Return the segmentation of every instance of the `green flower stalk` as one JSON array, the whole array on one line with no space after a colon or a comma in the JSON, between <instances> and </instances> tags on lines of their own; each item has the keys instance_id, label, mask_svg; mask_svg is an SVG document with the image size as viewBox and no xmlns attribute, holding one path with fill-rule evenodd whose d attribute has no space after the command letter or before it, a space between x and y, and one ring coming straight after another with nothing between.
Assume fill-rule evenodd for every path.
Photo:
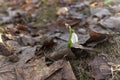
<instances>
[{"instance_id":1,"label":"green flower stalk","mask_svg":"<svg viewBox=\"0 0 120 80\"><path fill-rule=\"evenodd\" d=\"M66 24L64 24L68 27L70 35L70 36L67 44L69 49L70 47L71 49L73 43L74 45L77 41L78 43L78 38L76 33L75 32L71 27L70 25Z\"/></svg>"}]
</instances>

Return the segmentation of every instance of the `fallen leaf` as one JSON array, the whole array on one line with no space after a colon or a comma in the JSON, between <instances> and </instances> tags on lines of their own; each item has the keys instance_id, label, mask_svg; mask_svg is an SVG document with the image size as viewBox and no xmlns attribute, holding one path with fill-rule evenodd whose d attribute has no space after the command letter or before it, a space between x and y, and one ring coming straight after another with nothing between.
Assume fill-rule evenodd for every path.
<instances>
[{"instance_id":1,"label":"fallen leaf","mask_svg":"<svg viewBox=\"0 0 120 80\"><path fill-rule=\"evenodd\" d=\"M11 51L2 43L0 43L0 48L1 46L0 51L0 55L7 56L12 55Z\"/></svg>"},{"instance_id":2,"label":"fallen leaf","mask_svg":"<svg viewBox=\"0 0 120 80\"><path fill-rule=\"evenodd\" d=\"M100 21L100 23L104 28L112 30L114 32L120 32L120 27L119 29L120 23L119 24L120 20L120 17L110 17L110 18L103 20Z\"/></svg>"},{"instance_id":3,"label":"fallen leaf","mask_svg":"<svg viewBox=\"0 0 120 80\"><path fill-rule=\"evenodd\" d=\"M47 79L54 74L59 70L63 68L63 64L62 66L63 60L60 60L53 63L53 64L48 67L44 67L40 72L41 76L40 74L39 80L43 80Z\"/></svg>"},{"instance_id":4,"label":"fallen leaf","mask_svg":"<svg viewBox=\"0 0 120 80\"><path fill-rule=\"evenodd\" d=\"M25 25L21 24L17 24L16 26L18 30L28 31L28 29Z\"/></svg>"},{"instance_id":5,"label":"fallen leaf","mask_svg":"<svg viewBox=\"0 0 120 80\"><path fill-rule=\"evenodd\" d=\"M120 4L120 1L118 0L111 0L112 2L112 3L116 4Z\"/></svg>"},{"instance_id":6,"label":"fallen leaf","mask_svg":"<svg viewBox=\"0 0 120 80\"><path fill-rule=\"evenodd\" d=\"M9 40L8 41L7 40L5 44L9 47L8 48L11 50L16 50L20 48L21 47L17 41Z\"/></svg>"},{"instance_id":7,"label":"fallen leaf","mask_svg":"<svg viewBox=\"0 0 120 80\"><path fill-rule=\"evenodd\" d=\"M97 7L92 8L90 10L92 15L98 17L98 18L102 18L107 16L111 16L112 14L108 9Z\"/></svg>"},{"instance_id":8,"label":"fallen leaf","mask_svg":"<svg viewBox=\"0 0 120 80\"><path fill-rule=\"evenodd\" d=\"M57 12L57 15L66 15L67 14L69 10L68 7L61 7L63 8L59 8Z\"/></svg>"},{"instance_id":9,"label":"fallen leaf","mask_svg":"<svg viewBox=\"0 0 120 80\"><path fill-rule=\"evenodd\" d=\"M50 38L45 39L41 48L41 49L45 49L43 50L48 49L54 48L53 47L56 43L56 41L54 37L50 37Z\"/></svg>"},{"instance_id":10,"label":"fallen leaf","mask_svg":"<svg viewBox=\"0 0 120 80\"><path fill-rule=\"evenodd\" d=\"M26 4L33 4L38 2L40 0L25 0Z\"/></svg>"},{"instance_id":11,"label":"fallen leaf","mask_svg":"<svg viewBox=\"0 0 120 80\"><path fill-rule=\"evenodd\" d=\"M90 75L94 78L96 79L94 80L108 79L106 78L110 77L111 73L112 75L111 71L111 68L109 64L108 66L108 63L101 57L95 57L93 61L89 63L89 64L91 68L91 73L90 71L91 74Z\"/></svg>"},{"instance_id":12,"label":"fallen leaf","mask_svg":"<svg viewBox=\"0 0 120 80\"><path fill-rule=\"evenodd\" d=\"M48 57L53 60L58 60L63 58L66 57L70 59L75 59L75 55L72 53L71 49L70 49L66 47L68 46L64 47L64 49L57 50L51 53L49 53Z\"/></svg>"},{"instance_id":13,"label":"fallen leaf","mask_svg":"<svg viewBox=\"0 0 120 80\"><path fill-rule=\"evenodd\" d=\"M22 53L19 55L18 56L20 60L16 63L18 66L23 66L28 62L30 62L28 61L34 57L34 55L36 47L31 47L29 46L24 49L25 50L19 51ZM20 53L15 53L18 54Z\"/></svg>"},{"instance_id":14,"label":"fallen leaf","mask_svg":"<svg viewBox=\"0 0 120 80\"><path fill-rule=\"evenodd\" d=\"M97 45L99 43L101 43L107 40L110 36L111 35L107 34L98 33L94 31L89 30L91 31L88 33L90 34L90 38L88 39L84 45L93 46L93 47Z\"/></svg>"},{"instance_id":15,"label":"fallen leaf","mask_svg":"<svg viewBox=\"0 0 120 80\"><path fill-rule=\"evenodd\" d=\"M94 2L90 4L90 7L95 7L98 3L99 2Z\"/></svg>"},{"instance_id":16,"label":"fallen leaf","mask_svg":"<svg viewBox=\"0 0 120 80\"><path fill-rule=\"evenodd\" d=\"M35 40L30 36L28 35L24 35L19 38L19 43L22 45L28 46L29 45L33 46L35 44Z\"/></svg>"},{"instance_id":17,"label":"fallen leaf","mask_svg":"<svg viewBox=\"0 0 120 80\"><path fill-rule=\"evenodd\" d=\"M69 61L65 61L63 65L64 65L62 70L63 72L63 79L68 80L77 80L74 74L71 66Z\"/></svg>"},{"instance_id":18,"label":"fallen leaf","mask_svg":"<svg viewBox=\"0 0 120 80\"><path fill-rule=\"evenodd\" d=\"M69 61L64 60L62 66L64 67L58 72L57 72L46 80L77 80L74 74Z\"/></svg>"},{"instance_id":19,"label":"fallen leaf","mask_svg":"<svg viewBox=\"0 0 120 80\"><path fill-rule=\"evenodd\" d=\"M13 54L13 55L8 56L8 61L15 63L19 61L20 59L18 56Z\"/></svg>"},{"instance_id":20,"label":"fallen leaf","mask_svg":"<svg viewBox=\"0 0 120 80\"><path fill-rule=\"evenodd\" d=\"M120 11L120 5L114 5L110 7L113 11L114 10L115 13L119 13Z\"/></svg>"}]
</instances>

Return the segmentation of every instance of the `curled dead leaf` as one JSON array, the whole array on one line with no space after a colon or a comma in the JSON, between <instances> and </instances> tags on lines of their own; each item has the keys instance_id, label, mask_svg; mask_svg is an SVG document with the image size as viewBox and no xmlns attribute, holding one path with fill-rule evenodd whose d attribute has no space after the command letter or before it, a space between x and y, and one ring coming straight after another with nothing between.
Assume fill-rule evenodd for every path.
<instances>
[{"instance_id":1,"label":"curled dead leaf","mask_svg":"<svg viewBox=\"0 0 120 80\"><path fill-rule=\"evenodd\" d=\"M94 31L90 31L89 34L90 34L90 38L86 41L85 45L89 45L90 47L89 43L90 44L94 44L92 45L91 46L94 46L93 47L99 43L106 41L110 36L111 35L107 34L98 33Z\"/></svg>"}]
</instances>

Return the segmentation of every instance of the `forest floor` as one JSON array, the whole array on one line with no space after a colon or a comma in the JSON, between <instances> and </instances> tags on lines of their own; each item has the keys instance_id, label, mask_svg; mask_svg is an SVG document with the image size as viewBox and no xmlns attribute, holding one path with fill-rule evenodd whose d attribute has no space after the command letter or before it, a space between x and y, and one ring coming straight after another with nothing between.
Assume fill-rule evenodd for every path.
<instances>
[{"instance_id":1,"label":"forest floor","mask_svg":"<svg viewBox=\"0 0 120 80\"><path fill-rule=\"evenodd\" d=\"M119 37L120 29L120 0L0 0L0 58L0 80L120 80L120 35ZM70 39L72 41L70 47L68 43ZM74 35L69 31L73 29ZM77 41L76 43L72 43L72 42ZM78 41L77 40L78 37Z\"/></svg>"}]
</instances>

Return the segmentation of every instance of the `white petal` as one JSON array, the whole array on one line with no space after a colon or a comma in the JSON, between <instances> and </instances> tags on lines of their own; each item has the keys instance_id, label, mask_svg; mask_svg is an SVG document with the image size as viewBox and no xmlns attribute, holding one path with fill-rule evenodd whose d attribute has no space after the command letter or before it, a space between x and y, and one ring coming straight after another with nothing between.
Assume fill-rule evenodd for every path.
<instances>
[{"instance_id":1,"label":"white petal","mask_svg":"<svg viewBox=\"0 0 120 80\"><path fill-rule=\"evenodd\" d=\"M71 40L73 44L78 42L78 37L76 33L72 33L72 35Z\"/></svg>"}]
</instances>

